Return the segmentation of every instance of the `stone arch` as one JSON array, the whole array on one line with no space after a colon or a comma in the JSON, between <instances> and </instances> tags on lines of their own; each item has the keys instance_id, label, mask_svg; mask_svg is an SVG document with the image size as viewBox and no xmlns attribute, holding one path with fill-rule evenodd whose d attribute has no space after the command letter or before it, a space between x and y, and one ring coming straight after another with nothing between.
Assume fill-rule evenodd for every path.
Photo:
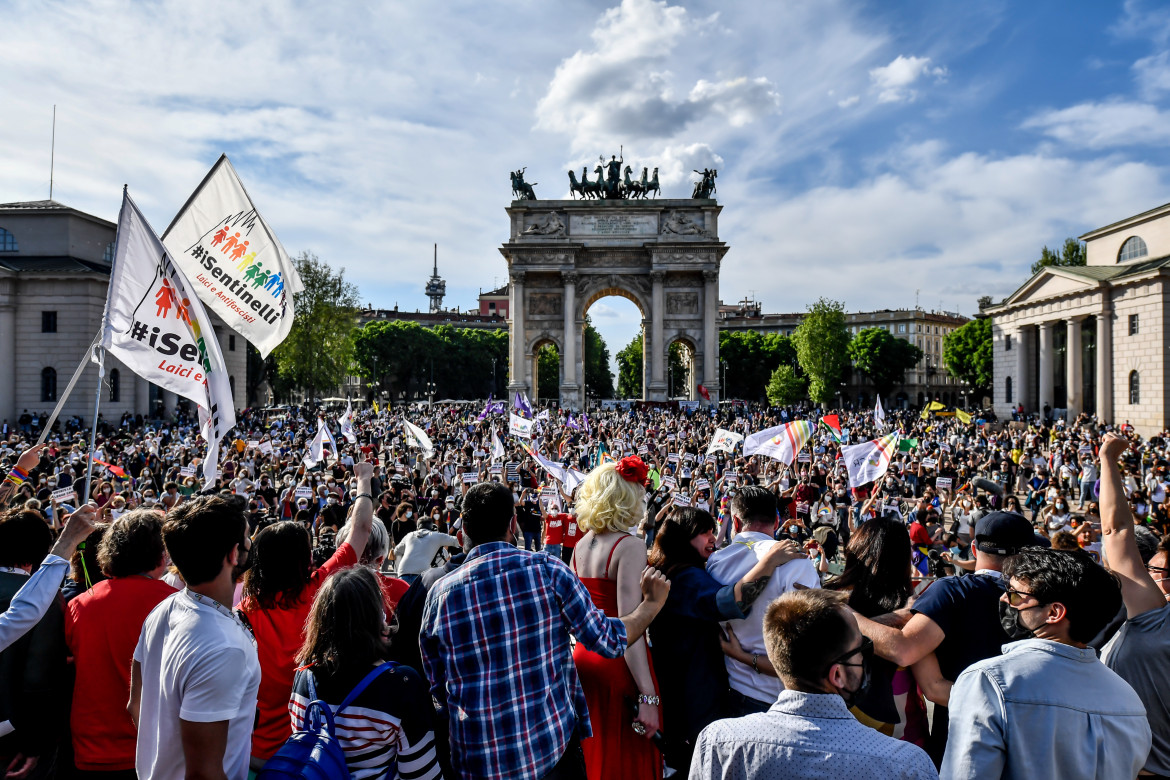
<instances>
[{"instance_id":1,"label":"stone arch","mask_svg":"<svg viewBox=\"0 0 1170 780\"><path fill-rule=\"evenodd\" d=\"M534 354L542 343L555 343L561 354L560 404L575 411L586 403L583 352L584 319L591 305L611 295L632 301L642 315L643 353L643 399L664 402L667 397L667 344L682 338L692 355L690 393L703 384L716 404L720 394L718 350L718 270L728 247L718 239L718 217L722 207L710 200L656 200L640 201L514 201L508 209L511 238L500 248L509 270L510 391L532 393Z\"/></svg>"},{"instance_id":2,"label":"stone arch","mask_svg":"<svg viewBox=\"0 0 1170 780\"><path fill-rule=\"evenodd\" d=\"M531 388L531 402L539 401L542 390L539 379L539 355L544 346L552 346L558 351L558 358L563 358L563 343L561 339L549 333L545 332L531 339L526 352L531 356L526 370ZM558 386L563 380L564 365L562 359L558 378Z\"/></svg>"}]
</instances>

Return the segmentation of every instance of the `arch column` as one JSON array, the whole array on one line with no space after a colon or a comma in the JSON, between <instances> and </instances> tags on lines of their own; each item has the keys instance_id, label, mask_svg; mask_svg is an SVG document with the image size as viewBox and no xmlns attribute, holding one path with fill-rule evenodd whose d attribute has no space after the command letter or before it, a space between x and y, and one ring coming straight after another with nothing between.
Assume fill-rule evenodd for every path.
<instances>
[{"instance_id":1,"label":"arch column","mask_svg":"<svg viewBox=\"0 0 1170 780\"><path fill-rule=\"evenodd\" d=\"M512 293L509 305L509 314L511 318L511 356L509 368L510 379L508 389L510 394L517 392L528 393L527 371L531 356L526 354L526 339L524 318L527 302L525 296L525 273L520 271L512 273L511 280Z\"/></svg>"},{"instance_id":2,"label":"arch column","mask_svg":"<svg viewBox=\"0 0 1170 780\"><path fill-rule=\"evenodd\" d=\"M578 375L578 357L583 357L582 350L578 348L579 332L576 322L576 287L578 276L577 271L562 271L561 276L562 280L563 348L561 352L561 375L560 398L562 406L574 410L579 409L583 398L583 391Z\"/></svg>"},{"instance_id":3,"label":"arch column","mask_svg":"<svg viewBox=\"0 0 1170 780\"><path fill-rule=\"evenodd\" d=\"M15 428L19 416L16 404L16 370L8 370L0 373L0 418L6 418L9 422L10 428ZM15 313L15 304L5 302L0 305L0 353L9 356L12 364L16 364Z\"/></svg>"},{"instance_id":4,"label":"arch column","mask_svg":"<svg viewBox=\"0 0 1170 780\"><path fill-rule=\"evenodd\" d=\"M1042 415L1046 404L1051 411L1053 407L1054 397L1053 341L1054 323L1048 322L1039 325L1039 370L1038 385L1039 389L1038 410Z\"/></svg>"},{"instance_id":5,"label":"arch column","mask_svg":"<svg viewBox=\"0 0 1170 780\"><path fill-rule=\"evenodd\" d=\"M1082 362L1083 358L1082 347L1081 318L1070 318L1067 322L1066 377L1066 416L1070 422L1083 410L1082 387L1083 377Z\"/></svg>"},{"instance_id":6,"label":"arch column","mask_svg":"<svg viewBox=\"0 0 1170 780\"><path fill-rule=\"evenodd\" d=\"M1106 299L1104 311L1096 315L1097 332L1096 337L1096 414L1099 422L1108 423L1113 421L1113 385L1114 379L1112 363L1112 302Z\"/></svg>"},{"instance_id":7,"label":"arch column","mask_svg":"<svg viewBox=\"0 0 1170 780\"><path fill-rule=\"evenodd\" d=\"M1014 407L1022 404L1027 412L1030 402L1030 388L1028 383L1029 365L1027 335L1026 328L1021 326L1015 330L1015 341L1016 359L1015 374L1013 378L1013 394L1012 403Z\"/></svg>"},{"instance_id":8,"label":"arch column","mask_svg":"<svg viewBox=\"0 0 1170 780\"><path fill-rule=\"evenodd\" d=\"M718 282L719 274L717 270L704 270L703 274L704 282L703 331L703 343L702 347L703 359L702 369L703 383L709 394L712 403L717 405L720 400L719 369L719 346L717 329L718 311Z\"/></svg>"},{"instance_id":9,"label":"arch column","mask_svg":"<svg viewBox=\"0 0 1170 780\"><path fill-rule=\"evenodd\" d=\"M663 319L665 314L664 291L665 270L654 269L650 271L651 283L651 310L648 314L651 324L649 332L644 332L645 345L644 354L650 356L649 382L643 387L643 396L646 400L657 401L665 401L668 396L666 370L667 348L665 341Z\"/></svg>"}]
</instances>

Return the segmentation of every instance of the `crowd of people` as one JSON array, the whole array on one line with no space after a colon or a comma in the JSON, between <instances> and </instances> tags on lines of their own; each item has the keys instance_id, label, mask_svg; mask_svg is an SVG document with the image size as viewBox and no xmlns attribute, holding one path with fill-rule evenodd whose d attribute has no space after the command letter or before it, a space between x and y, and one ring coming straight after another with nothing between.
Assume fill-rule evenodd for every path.
<instances>
[{"instance_id":1,"label":"crowd of people","mask_svg":"<svg viewBox=\"0 0 1170 780\"><path fill-rule=\"evenodd\" d=\"M0 768L10 780L69 777L109 780L300 776L307 760L329 777L378 778L804 778L1095 778L1170 777L1170 576L1170 440L1093 419L990 421L932 414L838 410L829 424L822 411L732 404L688 410L644 405L575 415L554 409L509 409L447 405L323 416L338 444L310 446L320 430L316 408L245 409L224 448L214 486L202 486L203 444L190 422L124 419L102 429L93 452L81 428L34 445L37 428L22 421L0 444L0 653ZM799 419L816 422L816 433L789 463L744 453L735 438ZM841 449L899 429L900 445L880 479L853 485ZM510 412L526 417L526 437L508 435Z\"/></svg>"}]
</instances>

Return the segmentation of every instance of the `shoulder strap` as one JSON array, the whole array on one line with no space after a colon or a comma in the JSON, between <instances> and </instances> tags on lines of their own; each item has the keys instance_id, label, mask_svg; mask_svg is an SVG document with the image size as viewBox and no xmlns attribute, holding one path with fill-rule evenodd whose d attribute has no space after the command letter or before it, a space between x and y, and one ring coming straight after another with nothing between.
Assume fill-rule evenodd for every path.
<instances>
[{"instance_id":1,"label":"shoulder strap","mask_svg":"<svg viewBox=\"0 0 1170 780\"><path fill-rule=\"evenodd\" d=\"M376 678L385 672L394 668L399 665L392 661L386 661L368 673L350 692L339 706L334 712L335 715L339 714L357 698L368 686Z\"/></svg>"},{"instance_id":2,"label":"shoulder strap","mask_svg":"<svg viewBox=\"0 0 1170 780\"><path fill-rule=\"evenodd\" d=\"M612 547L607 557L603 578L608 579L609 569L613 555L617 548L625 538L637 538L628 535L619 538Z\"/></svg>"}]
</instances>

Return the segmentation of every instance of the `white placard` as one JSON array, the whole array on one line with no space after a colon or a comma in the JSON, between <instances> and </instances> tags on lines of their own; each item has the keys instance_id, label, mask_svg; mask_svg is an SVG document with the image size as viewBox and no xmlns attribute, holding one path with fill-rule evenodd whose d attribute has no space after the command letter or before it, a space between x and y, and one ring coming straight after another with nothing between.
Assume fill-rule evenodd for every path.
<instances>
[{"instance_id":1,"label":"white placard","mask_svg":"<svg viewBox=\"0 0 1170 780\"><path fill-rule=\"evenodd\" d=\"M675 493L673 499L673 504L681 506L690 506L690 499L687 495L680 493Z\"/></svg>"},{"instance_id":2,"label":"white placard","mask_svg":"<svg viewBox=\"0 0 1170 780\"><path fill-rule=\"evenodd\" d=\"M271 441L267 440L259 442L258 447L259 451L263 454L272 454L274 450Z\"/></svg>"},{"instance_id":3,"label":"white placard","mask_svg":"<svg viewBox=\"0 0 1170 780\"><path fill-rule=\"evenodd\" d=\"M698 479L694 481L692 489L696 491L703 490L708 490L710 487L710 482L706 479Z\"/></svg>"},{"instance_id":4,"label":"white placard","mask_svg":"<svg viewBox=\"0 0 1170 780\"><path fill-rule=\"evenodd\" d=\"M462 481L467 484L472 484L476 483L478 479L478 475L474 472L464 472L462 475Z\"/></svg>"},{"instance_id":5,"label":"white placard","mask_svg":"<svg viewBox=\"0 0 1170 780\"><path fill-rule=\"evenodd\" d=\"M180 467L180 476L184 478L191 477L195 476L196 472L196 466L192 465L189 465Z\"/></svg>"},{"instance_id":6,"label":"white placard","mask_svg":"<svg viewBox=\"0 0 1170 780\"><path fill-rule=\"evenodd\" d=\"M936 459L930 458L924 458L921 462L922 468L932 469L936 467L937 463Z\"/></svg>"},{"instance_id":7,"label":"white placard","mask_svg":"<svg viewBox=\"0 0 1170 780\"><path fill-rule=\"evenodd\" d=\"M306 486L295 487L294 495L296 499L303 498L311 499L314 495L313 488Z\"/></svg>"},{"instance_id":8,"label":"white placard","mask_svg":"<svg viewBox=\"0 0 1170 780\"><path fill-rule=\"evenodd\" d=\"M260 444L259 440L248 440L245 445L249 448L258 448Z\"/></svg>"},{"instance_id":9,"label":"white placard","mask_svg":"<svg viewBox=\"0 0 1170 780\"><path fill-rule=\"evenodd\" d=\"M800 452L797 457L797 461L804 463L811 462L811 455L807 452Z\"/></svg>"},{"instance_id":10,"label":"white placard","mask_svg":"<svg viewBox=\"0 0 1170 780\"><path fill-rule=\"evenodd\" d=\"M952 485L952 479L950 478L938 477L935 484L938 490L949 490Z\"/></svg>"},{"instance_id":11,"label":"white placard","mask_svg":"<svg viewBox=\"0 0 1170 780\"><path fill-rule=\"evenodd\" d=\"M667 458L668 462L676 464L679 463L679 456L675 453L670 453Z\"/></svg>"},{"instance_id":12,"label":"white placard","mask_svg":"<svg viewBox=\"0 0 1170 780\"><path fill-rule=\"evenodd\" d=\"M52 501L60 503L70 503L76 500L76 495L72 486L61 488L52 491L51 496Z\"/></svg>"},{"instance_id":13,"label":"white placard","mask_svg":"<svg viewBox=\"0 0 1170 780\"><path fill-rule=\"evenodd\" d=\"M670 488L676 487L677 483L675 477L667 475L667 476L662 477L660 485Z\"/></svg>"}]
</instances>

